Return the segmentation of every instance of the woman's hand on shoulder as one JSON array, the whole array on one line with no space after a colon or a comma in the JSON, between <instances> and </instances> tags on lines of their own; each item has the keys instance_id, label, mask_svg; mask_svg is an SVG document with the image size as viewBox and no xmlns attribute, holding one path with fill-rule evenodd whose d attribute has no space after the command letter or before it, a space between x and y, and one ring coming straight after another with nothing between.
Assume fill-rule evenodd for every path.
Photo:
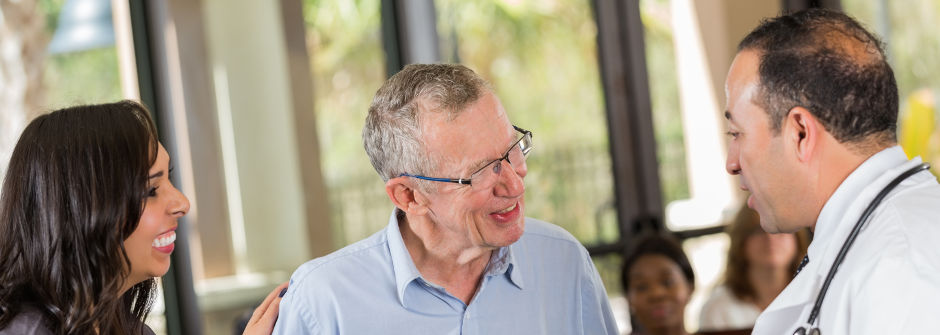
<instances>
[{"instance_id":1,"label":"woman's hand on shoulder","mask_svg":"<svg viewBox=\"0 0 940 335\"><path fill-rule=\"evenodd\" d=\"M281 299L286 292L289 282L285 282L274 289L254 311L245 329L243 335L268 335L272 333L278 316L279 306Z\"/></svg>"}]
</instances>

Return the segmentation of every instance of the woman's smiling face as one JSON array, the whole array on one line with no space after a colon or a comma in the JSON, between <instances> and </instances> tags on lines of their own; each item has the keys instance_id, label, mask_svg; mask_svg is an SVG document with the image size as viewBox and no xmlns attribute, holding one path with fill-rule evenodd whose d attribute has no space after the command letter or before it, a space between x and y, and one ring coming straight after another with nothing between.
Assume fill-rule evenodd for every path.
<instances>
[{"instance_id":1,"label":"woman's smiling face","mask_svg":"<svg viewBox=\"0 0 940 335\"><path fill-rule=\"evenodd\" d=\"M136 228L124 242L124 246L131 263L130 274L124 286L125 290L138 283L153 277L160 277L168 271L170 263L170 255L173 251L178 219L189 211L190 205L188 199L169 181L169 156L161 143L154 165L150 168L148 182L148 192L143 212Z\"/></svg>"}]
</instances>

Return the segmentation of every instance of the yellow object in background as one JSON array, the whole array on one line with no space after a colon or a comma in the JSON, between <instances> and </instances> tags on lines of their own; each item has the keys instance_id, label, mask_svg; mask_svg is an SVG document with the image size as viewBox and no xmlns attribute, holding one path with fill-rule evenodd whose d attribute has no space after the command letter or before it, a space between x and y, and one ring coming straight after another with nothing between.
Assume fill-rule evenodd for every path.
<instances>
[{"instance_id":1,"label":"yellow object in background","mask_svg":"<svg viewBox=\"0 0 940 335\"><path fill-rule=\"evenodd\" d=\"M935 117L936 113L936 106L934 97L929 89L919 89L907 97L907 109L901 113L900 144L909 158L920 156L924 161L933 163L932 171L937 174L938 165L934 158L940 159L940 134L937 130Z\"/></svg>"}]
</instances>

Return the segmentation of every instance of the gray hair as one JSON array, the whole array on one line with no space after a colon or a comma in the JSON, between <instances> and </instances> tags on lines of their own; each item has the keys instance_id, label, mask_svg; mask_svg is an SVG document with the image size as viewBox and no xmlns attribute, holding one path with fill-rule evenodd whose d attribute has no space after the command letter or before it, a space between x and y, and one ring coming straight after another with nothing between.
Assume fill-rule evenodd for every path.
<instances>
[{"instance_id":1,"label":"gray hair","mask_svg":"<svg viewBox=\"0 0 940 335\"><path fill-rule=\"evenodd\" d=\"M452 120L470 105L480 99L490 88L486 81L465 66L456 64L413 64L407 66L386 81L376 93L369 109L362 135L364 146L374 168L384 181L397 177L403 173L427 175L436 170L439 165L439 158L429 156L423 142L420 121L420 113L439 112L447 113L448 120ZM419 186L428 189L430 183L419 179Z\"/></svg>"}]
</instances>

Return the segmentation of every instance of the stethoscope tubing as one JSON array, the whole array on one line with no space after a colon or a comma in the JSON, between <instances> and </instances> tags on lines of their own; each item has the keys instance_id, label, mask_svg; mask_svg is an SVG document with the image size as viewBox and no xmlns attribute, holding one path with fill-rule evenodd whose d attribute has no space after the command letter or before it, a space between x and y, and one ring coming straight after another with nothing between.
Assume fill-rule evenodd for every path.
<instances>
[{"instance_id":1,"label":"stethoscope tubing","mask_svg":"<svg viewBox=\"0 0 940 335\"><path fill-rule=\"evenodd\" d=\"M930 164L923 163L906 171L894 179L881 190L871 202L859 218L849 235L844 242L831 267L817 297L808 319L807 323L812 326L818 317L824 299L831 283L834 277L845 257L861 230L865 223L880 203L896 186L909 177L921 171L929 170Z\"/></svg>"}]
</instances>

